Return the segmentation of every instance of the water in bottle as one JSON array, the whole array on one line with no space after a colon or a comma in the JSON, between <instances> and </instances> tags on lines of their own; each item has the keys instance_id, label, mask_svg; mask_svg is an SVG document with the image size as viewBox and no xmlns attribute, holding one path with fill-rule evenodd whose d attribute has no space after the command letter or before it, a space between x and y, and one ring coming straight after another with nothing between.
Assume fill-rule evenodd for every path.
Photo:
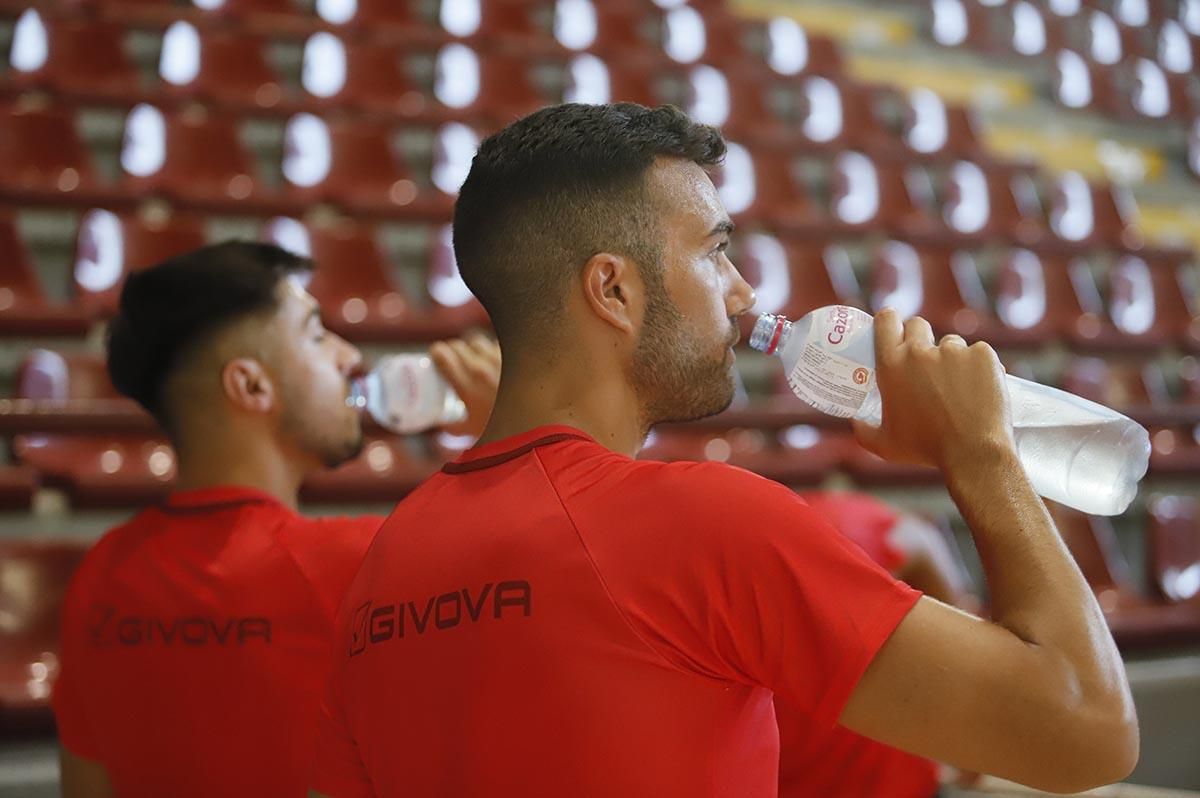
<instances>
[{"instance_id":1,"label":"water in bottle","mask_svg":"<svg viewBox=\"0 0 1200 798\"><path fill-rule=\"evenodd\" d=\"M1135 422L1111 409L1066 392L1008 375L1005 382L1009 397L1018 456L1032 484L1040 495L1089 514L1114 515L1124 512L1136 494L1138 482L1146 473L1150 450L1148 431ZM797 396L824 413L840 417L854 417L877 426L881 419L881 401L875 384L873 318L859 309L845 306L829 306L813 311L795 323L771 314L760 315L750 339L750 347L782 358L789 384Z\"/></svg>"},{"instance_id":2,"label":"water in bottle","mask_svg":"<svg viewBox=\"0 0 1200 798\"><path fill-rule=\"evenodd\" d=\"M397 354L381 358L368 374L353 381L347 402L353 407L366 411L382 426L394 432L408 434L463 420L467 416L465 404L437 370L430 357L425 354Z\"/></svg>"}]
</instances>

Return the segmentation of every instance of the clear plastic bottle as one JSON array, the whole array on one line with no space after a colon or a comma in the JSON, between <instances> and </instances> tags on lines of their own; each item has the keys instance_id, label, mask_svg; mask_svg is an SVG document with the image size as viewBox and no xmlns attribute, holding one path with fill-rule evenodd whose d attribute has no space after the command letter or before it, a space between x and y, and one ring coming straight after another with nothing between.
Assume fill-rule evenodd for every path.
<instances>
[{"instance_id":1,"label":"clear plastic bottle","mask_svg":"<svg viewBox=\"0 0 1200 798\"><path fill-rule=\"evenodd\" d=\"M1018 455L1033 486L1040 495L1092 515L1116 515L1125 511L1136 494L1138 482L1146 473L1150 450L1148 431L1135 422L1111 409L1066 392L1009 375L1006 379ZM794 322L767 313L759 317L749 342L751 348L781 357L794 393L816 409L837 417L854 417L878 426L881 419L881 401L875 384L873 318L861 310L845 306L828 306L814 311Z\"/></svg>"},{"instance_id":2,"label":"clear plastic bottle","mask_svg":"<svg viewBox=\"0 0 1200 798\"><path fill-rule=\"evenodd\" d=\"M382 357L367 375L353 380L347 403L351 406L366 412L382 426L396 433L408 434L463 420L467 414L465 404L437 370L430 357L424 354L398 354Z\"/></svg>"}]
</instances>

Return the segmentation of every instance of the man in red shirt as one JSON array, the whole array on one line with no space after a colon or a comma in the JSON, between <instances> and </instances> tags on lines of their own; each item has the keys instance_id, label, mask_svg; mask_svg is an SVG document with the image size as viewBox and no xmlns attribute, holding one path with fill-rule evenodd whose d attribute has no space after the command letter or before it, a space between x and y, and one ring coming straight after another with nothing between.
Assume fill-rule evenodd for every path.
<instances>
[{"instance_id":1,"label":"man in red shirt","mask_svg":"<svg viewBox=\"0 0 1200 798\"><path fill-rule=\"evenodd\" d=\"M178 482L169 499L105 534L87 555L68 591L63 619L61 672L52 697L60 731L63 793L68 798L111 796L303 796L315 743L319 696L327 677L333 614L381 518L304 518L294 509L303 476L354 457L363 443L358 412L347 405L348 380L362 362L358 350L321 326L317 304L298 281L312 265L271 245L234 242L203 248L128 277L110 333L108 367L115 386L148 409L167 431L178 455ZM498 349L483 339L435 344L431 355L466 400L476 432L490 410L499 369Z\"/></svg>"},{"instance_id":2,"label":"man in red shirt","mask_svg":"<svg viewBox=\"0 0 1200 798\"><path fill-rule=\"evenodd\" d=\"M724 254L732 226L706 170L725 153L721 134L673 109L620 105L559 105L533 113L482 142L456 203L454 241L461 274L491 315L505 356L496 408L479 444L403 501L374 538L338 616L334 663L313 784L314 794L343 798L370 796L776 796L779 748L774 696L806 715L814 736L837 724L922 756L1052 789L1071 790L1124 778L1137 760L1137 728L1123 668L1099 608L1015 457L1000 363L990 348L950 338L936 344L927 322L882 311L874 321L883 427L857 429L861 442L887 458L938 465L977 539L990 582L994 624L929 599L895 580L785 487L721 464L639 462L632 459L651 425L719 413L732 400L736 319L753 305L753 293Z\"/></svg>"},{"instance_id":3,"label":"man in red shirt","mask_svg":"<svg viewBox=\"0 0 1200 798\"><path fill-rule=\"evenodd\" d=\"M780 798L805 798L818 795L845 798L928 798L937 792L939 784L938 764L859 735L838 724L823 738L810 734L808 719L777 700L776 709L780 735ZM870 494L855 492L813 491L799 494L807 503L876 562L898 578L928 596L958 607L973 606L976 601L968 594L966 577L941 533L927 521L894 509Z\"/></svg>"}]
</instances>

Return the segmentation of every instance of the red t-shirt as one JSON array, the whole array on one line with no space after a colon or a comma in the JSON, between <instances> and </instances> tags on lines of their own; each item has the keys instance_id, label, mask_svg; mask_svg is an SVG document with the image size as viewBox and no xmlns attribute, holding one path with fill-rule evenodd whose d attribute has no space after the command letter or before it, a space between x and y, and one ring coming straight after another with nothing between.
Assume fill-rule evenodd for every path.
<instances>
[{"instance_id":1,"label":"red t-shirt","mask_svg":"<svg viewBox=\"0 0 1200 798\"><path fill-rule=\"evenodd\" d=\"M806 709L814 732L831 727L866 666L919 596L869 560L786 488L745 471L718 464L641 462L613 453L570 427L544 427L469 451L400 504L376 537L339 613L333 674L325 703L314 787L335 798L375 796L589 796L636 797L776 796L778 783L778 738L772 692Z\"/></svg>"},{"instance_id":2,"label":"red t-shirt","mask_svg":"<svg viewBox=\"0 0 1200 798\"><path fill-rule=\"evenodd\" d=\"M824 738L810 732L811 723L805 715L781 701L776 705L780 734L780 798L810 798L815 795L833 798L928 798L936 793L939 784L936 764L836 726ZM858 493L813 492L800 494L805 501L882 566L895 573L904 564L905 556L890 540L890 533L899 519L894 510L872 496Z\"/></svg>"},{"instance_id":3,"label":"red t-shirt","mask_svg":"<svg viewBox=\"0 0 1200 798\"><path fill-rule=\"evenodd\" d=\"M64 611L60 673L52 696L62 744L74 754L102 763L121 798L140 796L288 796L305 796L316 737L318 711L330 664L329 646L335 610L382 518L307 519L263 492L235 486L175 493L163 506L149 509L103 536L87 555L69 588Z\"/></svg>"}]
</instances>

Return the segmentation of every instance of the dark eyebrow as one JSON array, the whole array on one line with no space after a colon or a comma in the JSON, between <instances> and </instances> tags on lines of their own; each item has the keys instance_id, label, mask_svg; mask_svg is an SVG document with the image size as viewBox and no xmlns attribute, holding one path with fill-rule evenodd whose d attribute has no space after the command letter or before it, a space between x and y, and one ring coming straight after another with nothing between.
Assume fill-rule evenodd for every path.
<instances>
[{"instance_id":1,"label":"dark eyebrow","mask_svg":"<svg viewBox=\"0 0 1200 798\"><path fill-rule=\"evenodd\" d=\"M301 326L306 326L315 320L320 322L320 307L315 302L311 306L309 311L304 318Z\"/></svg>"},{"instance_id":2,"label":"dark eyebrow","mask_svg":"<svg viewBox=\"0 0 1200 798\"><path fill-rule=\"evenodd\" d=\"M718 235L730 235L735 229L735 225L730 219L725 219L717 224L708 234L705 238L711 238Z\"/></svg>"}]
</instances>

